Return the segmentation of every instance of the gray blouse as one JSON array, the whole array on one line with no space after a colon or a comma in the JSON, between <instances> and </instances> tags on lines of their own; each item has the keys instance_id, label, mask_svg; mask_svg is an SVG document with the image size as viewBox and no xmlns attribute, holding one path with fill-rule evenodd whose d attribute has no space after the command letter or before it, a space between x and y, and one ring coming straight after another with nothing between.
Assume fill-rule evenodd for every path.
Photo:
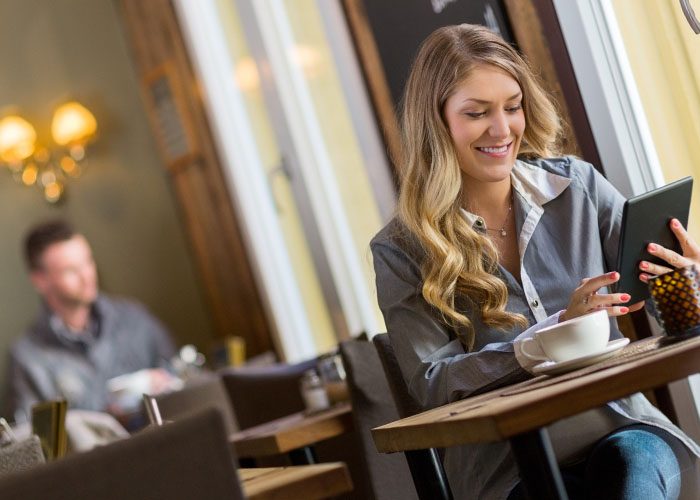
<instances>
[{"instance_id":1,"label":"gray blouse","mask_svg":"<svg viewBox=\"0 0 700 500\"><path fill-rule=\"evenodd\" d=\"M552 322L552 317L567 306L570 295L583 278L596 276L611 270L615 262L624 199L614 187L589 164L572 157L517 162L510 177L514 191L514 211L520 258L521 283L500 265L497 271L508 288L507 310L525 315L532 327ZM524 332L516 327L506 332L485 326L473 312L466 297L456 297L456 307L473 321L476 333L474 349L467 353L455 334L422 296L421 262L426 257L417 239L395 218L375 236L371 243L379 304L411 394L424 408L428 409L526 379L531 375L519 365L514 350L514 339ZM446 451L445 466L455 498L505 498L518 481L518 472L507 442L452 447ZM607 404L616 416L663 427L684 441L699 456L700 449L641 395L637 395ZM477 216L465 212L465 216L475 229L483 231L483 222ZM615 319L611 317L611 339L621 338Z\"/></svg>"}]
</instances>

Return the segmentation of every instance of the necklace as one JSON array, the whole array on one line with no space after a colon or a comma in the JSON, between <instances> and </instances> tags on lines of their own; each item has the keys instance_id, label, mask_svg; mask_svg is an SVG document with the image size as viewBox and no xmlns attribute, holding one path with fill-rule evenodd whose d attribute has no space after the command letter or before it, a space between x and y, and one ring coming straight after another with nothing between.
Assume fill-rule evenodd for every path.
<instances>
[{"instance_id":1,"label":"necklace","mask_svg":"<svg viewBox=\"0 0 700 500\"><path fill-rule=\"evenodd\" d=\"M512 209L512 198L511 198L506 216L502 224L500 229L493 229L487 228L486 227L487 231L499 232L501 237L504 238L507 236L506 226L509 220Z\"/></svg>"}]
</instances>

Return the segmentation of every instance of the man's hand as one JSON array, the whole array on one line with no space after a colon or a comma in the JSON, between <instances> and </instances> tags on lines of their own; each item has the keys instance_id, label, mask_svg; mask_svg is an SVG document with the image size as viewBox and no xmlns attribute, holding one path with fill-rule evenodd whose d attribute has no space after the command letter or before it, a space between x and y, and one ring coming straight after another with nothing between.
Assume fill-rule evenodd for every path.
<instances>
[{"instance_id":1,"label":"man's hand","mask_svg":"<svg viewBox=\"0 0 700 500\"><path fill-rule=\"evenodd\" d=\"M162 368L149 369L150 379L150 394L158 394L172 390L176 390L182 388L182 383L179 378L171 374L166 370Z\"/></svg>"}]
</instances>

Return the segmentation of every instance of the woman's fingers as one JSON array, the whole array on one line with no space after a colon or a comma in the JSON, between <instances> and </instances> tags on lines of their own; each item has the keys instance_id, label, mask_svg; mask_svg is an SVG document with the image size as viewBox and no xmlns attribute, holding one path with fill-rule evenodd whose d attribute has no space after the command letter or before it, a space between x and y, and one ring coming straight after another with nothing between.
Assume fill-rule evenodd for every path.
<instances>
[{"instance_id":1,"label":"woman's fingers","mask_svg":"<svg viewBox=\"0 0 700 500\"><path fill-rule=\"evenodd\" d=\"M669 264L674 268L678 268L688 266L694 264L692 260L662 246L651 242L647 247L647 250L650 254L660 258Z\"/></svg>"},{"instance_id":2,"label":"woman's fingers","mask_svg":"<svg viewBox=\"0 0 700 500\"><path fill-rule=\"evenodd\" d=\"M600 308L604 308L608 309L618 304L626 304L632 297L626 293L617 293L615 294L594 294L589 297L588 304L592 309Z\"/></svg>"},{"instance_id":3,"label":"woman's fingers","mask_svg":"<svg viewBox=\"0 0 700 500\"><path fill-rule=\"evenodd\" d=\"M608 316L621 316L626 314L630 312L630 311L629 307L625 306L609 306L603 308L608 312Z\"/></svg>"},{"instance_id":4,"label":"woman's fingers","mask_svg":"<svg viewBox=\"0 0 700 500\"><path fill-rule=\"evenodd\" d=\"M645 304L645 302L644 301L640 301L636 303L629 306L629 312L634 312L639 310L643 308Z\"/></svg>"},{"instance_id":5,"label":"woman's fingers","mask_svg":"<svg viewBox=\"0 0 700 500\"><path fill-rule=\"evenodd\" d=\"M651 277L667 273L677 268L700 264L700 246L692 239L679 221L675 218L670 221L670 227L675 236L680 243L682 250L682 255L655 243L651 243L647 246L647 250L650 254L663 260L671 267L646 261L642 261L639 265L640 273L639 278L642 282L647 283Z\"/></svg>"},{"instance_id":6,"label":"woman's fingers","mask_svg":"<svg viewBox=\"0 0 700 500\"><path fill-rule=\"evenodd\" d=\"M682 250L684 256L697 259L700 254L700 248L677 219L671 219L670 226L672 231L680 243Z\"/></svg>"},{"instance_id":7,"label":"woman's fingers","mask_svg":"<svg viewBox=\"0 0 700 500\"><path fill-rule=\"evenodd\" d=\"M619 280L619 273L615 272L611 272L588 279L577 289L582 293L588 295L594 294L601 288L611 285Z\"/></svg>"},{"instance_id":8,"label":"woman's fingers","mask_svg":"<svg viewBox=\"0 0 700 500\"><path fill-rule=\"evenodd\" d=\"M620 276L618 272L610 272L596 277L583 279L579 287L572 293L568 307L560 317L560 321L565 321L602 308L614 308L614 304L627 302L631 297L627 294L597 294L598 290L608 286L618 281ZM619 315L627 313L621 309L609 309L609 312L615 315Z\"/></svg>"},{"instance_id":9,"label":"woman's fingers","mask_svg":"<svg viewBox=\"0 0 700 500\"><path fill-rule=\"evenodd\" d=\"M653 263L646 261L642 261L639 265L639 269L644 273L650 276L653 276L663 274L672 270L672 269L662 265Z\"/></svg>"},{"instance_id":10,"label":"woman's fingers","mask_svg":"<svg viewBox=\"0 0 700 500\"><path fill-rule=\"evenodd\" d=\"M609 316L620 316L640 309L644 306L644 302L638 302L631 306L623 305L631 299L631 295L624 293L620 293L618 294L594 295L595 298L594 302L598 305L593 309L605 309L608 313Z\"/></svg>"}]
</instances>

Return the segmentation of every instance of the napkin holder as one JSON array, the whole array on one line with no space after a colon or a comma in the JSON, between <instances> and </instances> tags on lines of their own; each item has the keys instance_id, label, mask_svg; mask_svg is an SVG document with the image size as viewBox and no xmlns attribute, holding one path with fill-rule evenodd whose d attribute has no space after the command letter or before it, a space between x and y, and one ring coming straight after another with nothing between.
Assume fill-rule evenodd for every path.
<instances>
[{"instance_id":1,"label":"napkin holder","mask_svg":"<svg viewBox=\"0 0 700 500\"><path fill-rule=\"evenodd\" d=\"M67 402L64 400L40 401L31 407L32 421L32 432L40 438L41 446L45 457L47 461L52 461L65 455L67 450L67 436L65 426L65 420L67 408Z\"/></svg>"}]
</instances>

